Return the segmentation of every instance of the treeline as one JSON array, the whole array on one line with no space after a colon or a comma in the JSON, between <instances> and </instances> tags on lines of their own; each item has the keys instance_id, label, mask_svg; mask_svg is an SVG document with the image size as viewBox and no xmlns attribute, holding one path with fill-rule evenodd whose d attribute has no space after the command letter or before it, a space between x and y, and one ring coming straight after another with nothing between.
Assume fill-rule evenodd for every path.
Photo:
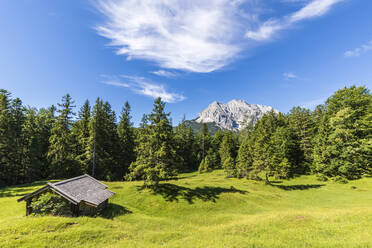
<instances>
[{"instance_id":1,"label":"treeline","mask_svg":"<svg viewBox=\"0 0 372 248\"><path fill-rule=\"evenodd\" d=\"M165 104L160 98L155 100L152 112L144 116L138 128L133 127L131 121L130 105L126 101L118 119L109 103L98 98L92 107L87 100L76 115L74 102L68 93L57 106L52 106L46 109L37 109L23 106L20 99L14 98L5 90L0 90L0 186L30 182L41 179L66 178L86 173L103 180L144 180L146 186L156 186L159 181L174 177L180 172L197 171L203 173L222 168L228 177L259 179L264 178L268 183L270 177L289 178L304 174L316 174L321 179L333 178L340 181L359 178L364 175L371 174L372 166L372 97L367 87L352 87L339 90L322 105L318 106L314 111L298 107L293 108L287 115L271 112L263 117L254 127L248 127L239 133L220 131L211 136L205 123L198 135L183 121L173 129L169 114L165 110Z\"/></svg>"}]
</instances>

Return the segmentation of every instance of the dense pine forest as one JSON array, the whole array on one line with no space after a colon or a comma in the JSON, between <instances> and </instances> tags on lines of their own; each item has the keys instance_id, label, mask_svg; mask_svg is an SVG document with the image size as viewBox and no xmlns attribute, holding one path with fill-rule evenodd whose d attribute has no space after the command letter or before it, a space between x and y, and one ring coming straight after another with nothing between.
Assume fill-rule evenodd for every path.
<instances>
[{"instance_id":1,"label":"dense pine forest","mask_svg":"<svg viewBox=\"0 0 372 248\"><path fill-rule=\"evenodd\" d=\"M226 176L259 180L264 180L268 183L274 178L291 178L305 174L316 174L319 180L331 179L341 182L346 182L372 173L372 97L370 91L365 87L352 86L338 90L322 105L317 106L313 111L296 106L287 114L271 112L263 117L255 126L248 126L239 133L219 130L212 136L204 123L200 133L196 133L183 121L174 128L171 122L170 114L166 112L164 102L159 98L155 100L152 112L144 115L139 126L135 128L131 122L131 107L127 101L118 117L108 102L98 98L92 107L88 100L75 114L75 103L69 94L65 95L58 105L40 109L24 106L20 98L14 98L7 90L0 90L0 186L20 184L43 179L67 178L86 173L99 179L108 181L131 180L143 180L146 186L156 187L160 181L173 178L180 172L200 171L198 173L207 173L215 169L224 169Z\"/></svg>"}]
</instances>

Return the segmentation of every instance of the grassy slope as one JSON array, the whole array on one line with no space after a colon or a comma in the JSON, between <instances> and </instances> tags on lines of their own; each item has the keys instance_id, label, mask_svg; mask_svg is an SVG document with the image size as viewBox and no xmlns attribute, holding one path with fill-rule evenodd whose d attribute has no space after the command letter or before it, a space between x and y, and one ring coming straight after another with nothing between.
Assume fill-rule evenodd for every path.
<instances>
[{"instance_id":1,"label":"grassy slope","mask_svg":"<svg viewBox=\"0 0 372 248\"><path fill-rule=\"evenodd\" d=\"M225 179L221 170L208 174L199 175L195 173L181 175L182 179L166 183L157 194L138 189L142 182L119 182L107 183L116 194L111 201L110 211L106 212L106 216L94 218L83 217L75 218L51 217L25 217L25 203L17 203L16 198L39 187L42 183L0 189L0 247L179 247L372 247L372 178L366 178L344 185L331 182L320 183L311 176L305 176L289 181L277 183L278 187L267 186L260 182L234 179Z\"/></svg>"}]
</instances>

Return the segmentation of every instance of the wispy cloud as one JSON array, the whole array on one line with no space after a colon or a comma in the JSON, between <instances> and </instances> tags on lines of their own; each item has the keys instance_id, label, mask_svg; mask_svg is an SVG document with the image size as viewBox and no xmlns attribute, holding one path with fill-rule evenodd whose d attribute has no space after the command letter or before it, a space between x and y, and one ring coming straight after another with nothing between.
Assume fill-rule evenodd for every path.
<instances>
[{"instance_id":1,"label":"wispy cloud","mask_svg":"<svg viewBox=\"0 0 372 248\"><path fill-rule=\"evenodd\" d=\"M117 54L125 55L131 58L136 58L154 61L162 68L175 69L196 72L210 72L219 69L229 63L241 49L236 40L236 34L240 32L239 23L238 7L242 1L220 0L199 1L137 0L98 0L98 8L107 18L106 23L99 25L97 29L99 34L111 40L111 45L118 47Z\"/></svg>"},{"instance_id":2,"label":"wispy cloud","mask_svg":"<svg viewBox=\"0 0 372 248\"><path fill-rule=\"evenodd\" d=\"M103 83L107 85L111 85L114 86L127 88L136 93L142 95L147 96L152 98L156 98L161 97L163 101L170 103L180 102L186 99L183 95L176 93L168 92L164 85L155 83L143 77L122 75L117 77L109 76L104 76L105 80Z\"/></svg>"},{"instance_id":3,"label":"wispy cloud","mask_svg":"<svg viewBox=\"0 0 372 248\"><path fill-rule=\"evenodd\" d=\"M372 40L362 45L361 46L356 48L352 50L349 50L344 53L344 57L358 57L363 53L370 51L372 51Z\"/></svg>"},{"instance_id":4,"label":"wispy cloud","mask_svg":"<svg viewBox=\"0 0 372 248\"><path fill-rule=\"evenodd\" d=\"M293 79L297 79L298 77L295 73L291 72L285 72L284 74L283 72L283 77L287 80Z\"/></svg>"},{"instance_id":5,"label":"wispy cloud","mask_svg":"<svg viewBox=\"0 0 372 248\"><path fill-rule=\"evenodd\" d=\"M250 0L211 0L207 1L175 0L96 0L98 9L107 19L96 27L97 32L111 41L110 45L117 48L117 54L125 56L129 59L142 59L154 62L161 68L166 70L159 70L157 75L166 76L167 69L206 73L218 70L227 65L237 58L241 51L251 48L254 42L269 40L281 30L289 28L296 23L304 20L321 16L327 13L335 4L346 0L280 0L281 4L298 3L300 10L280 16L272 16L262 21L259 17L269 15L264 9L272 3L268 0L264 1Z\"/></svg>"},{"instance_id":6,"label":"wispy cloud","mask_svg":"<svg viewBox=\"0 0 372 248\"><path fill-rule=\"evenodd\" d=\"M289 28L294 24L301 21L321 16L325 14L337 3L344 1L345 0L312 0L299 10L284 17L280 19L273 18L266 21L261 24L258 29L254 31L250 30L246 33L246 37L253 40L260 41L268 40L272 38L278 31Z\"/></svg>"},{"instance_id":7,"label":"wispy cloud","mask_svg":"<svg viewBox=\"0 0 372 248\"><path fill-rule=\"evenodd\" d=\"M169 78L173 78L177 76L177 74L169 71L161 70L157 70L159 71L152 71L151 73L155 75Z\"/></svg>"}]
</instances>

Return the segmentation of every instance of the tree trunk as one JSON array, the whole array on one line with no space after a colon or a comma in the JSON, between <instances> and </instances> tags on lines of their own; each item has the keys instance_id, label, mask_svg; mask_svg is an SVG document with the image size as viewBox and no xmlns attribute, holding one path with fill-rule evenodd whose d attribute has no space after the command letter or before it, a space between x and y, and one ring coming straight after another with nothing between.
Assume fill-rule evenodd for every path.
<instances>
[{"instance_id":1,"label":"tree trunk","mask_svg":"<svg viewBox=\"0 0 372 248\"><path fill-rule=\"evenodd\" d=\"M268 173L266 173L265 176L265 183L269 185L270 183L268 175Z\"/></svg>"}]
</instances>

